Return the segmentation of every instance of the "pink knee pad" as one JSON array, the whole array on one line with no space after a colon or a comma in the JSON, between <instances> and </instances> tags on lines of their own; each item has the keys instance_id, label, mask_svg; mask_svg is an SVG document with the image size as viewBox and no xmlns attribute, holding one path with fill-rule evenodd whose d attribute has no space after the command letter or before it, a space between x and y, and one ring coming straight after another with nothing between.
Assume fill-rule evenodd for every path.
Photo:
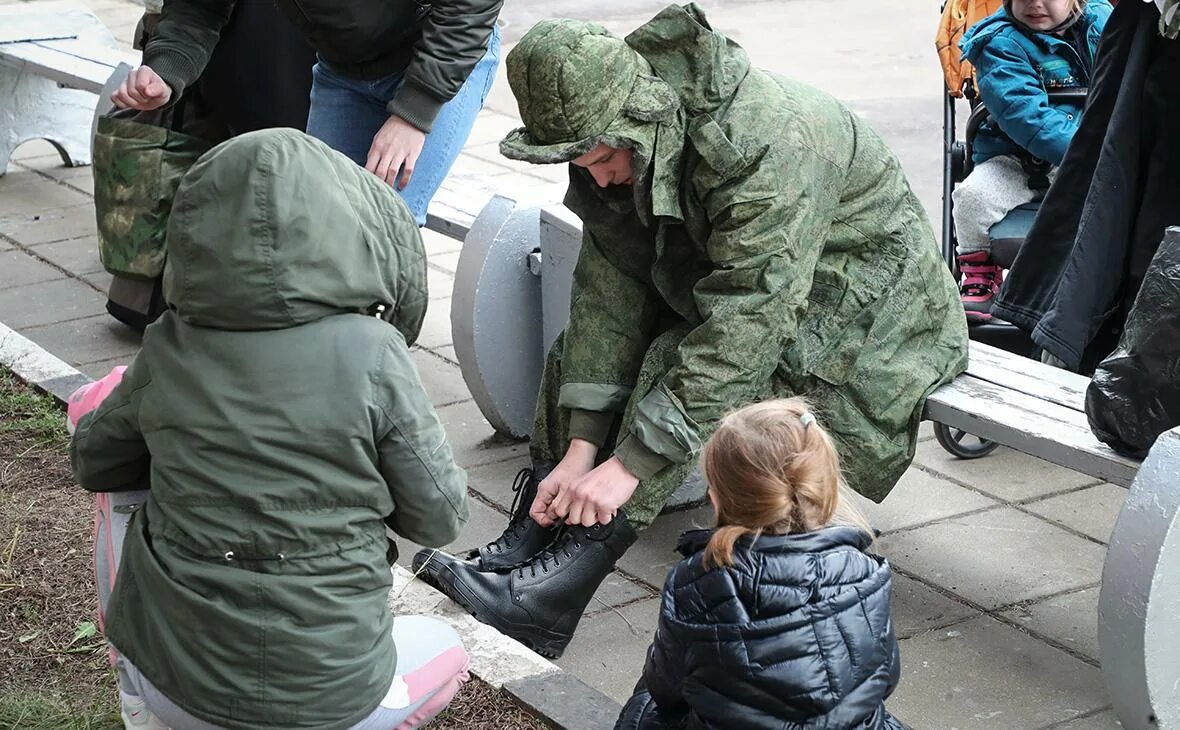
<instances>
[{"instance_id":1,"label":"pink knee pad","mask_svg":"<svg viewBox=\"0 0 1180 730\"><path fill-rule=\"evenodd\" d=\"M115 388L122 379L127 366L117 366L107 375L100 379L79 388L70 396L67 409L68 422L71 432L83 416L96 408Z\"/></svg>"},{"instance_id":2,"label":"pink knee pad","mask_svg":"<svg viewBox=\"0 0 1180 730\"><path fill-rule=\"evenodd\" d=\"M469 659L463 647L456 646L450 648L429 662L403 677L407 687L410 701L415 702L429 694L429 698L398 726L397 730L409 730L418 727L442 711L457 693L460 688L469 678Z\"/></svg>"}]
</instances>

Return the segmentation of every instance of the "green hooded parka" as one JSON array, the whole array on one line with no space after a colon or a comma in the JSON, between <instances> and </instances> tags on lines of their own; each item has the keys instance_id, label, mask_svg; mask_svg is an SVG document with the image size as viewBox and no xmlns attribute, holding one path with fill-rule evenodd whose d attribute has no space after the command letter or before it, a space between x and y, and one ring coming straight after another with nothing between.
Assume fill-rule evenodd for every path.
<instances>
[{"instance_id":1,"label":"green hooded parka","mask_svg":"<svg viewBox=\"0 0 1180 730\"><path fill-rule=\"evenodd\" d=\"M111 396L80 422L71 447L75 476L88 491L114 491L150 487L150 498L131 522L107 619L108 638L158 689L192 715L226 728L346 728L369 715L389 690L396 663L388 596L391 580L386 527L422 545L439 546L454 540L468 517L465 474L453 461L452 452L407 350L419 331L427 302L425 251L412 215L391 188L318 141L292 130L268 130L240 136L215 148L194 165L180 183L169 223L164 287L170 309L145 334L142 349ZM380 304L388 321L369 315Z\"/></svg>"}]
</instances>

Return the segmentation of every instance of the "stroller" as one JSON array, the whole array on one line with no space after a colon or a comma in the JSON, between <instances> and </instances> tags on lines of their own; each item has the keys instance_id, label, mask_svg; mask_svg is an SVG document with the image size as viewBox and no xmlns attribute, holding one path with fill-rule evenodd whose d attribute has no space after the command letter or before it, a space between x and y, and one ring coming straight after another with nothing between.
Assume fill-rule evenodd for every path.
<instances>
[{"instance_id":1,"label":"stroller","mask_svg":"<svg viewBox=\"0 0 1180 730\"><path fill-rule=\"evenodd\" d=\"M961 277L956 258L957 240L952 217L952 190L972 172L972 147L981 125L990 117L978 94L973 66L960 57L959 40L971 26L994 13L1002 6L1002 0L945 0L936 38L936 45L945 80L943 132L944 136L941 238L943 256L958 281ZM1041 206L1039 200L1016 207L989 230L992 260L1006 270L1010 268ZM1011 324L993 317L985 322L968 322L969 338L1026 357L1039 357L1039 350L1025 332ZM933 426L936 439L945 450L958 458L971 459L983 457L995 450L999 444L937 422ZM1052 100L1085 100L1086 88L1049 91ZM958 139L957 104L960 99L967 101L969 112L962 139Z\"/></svg>"}]
</instances>

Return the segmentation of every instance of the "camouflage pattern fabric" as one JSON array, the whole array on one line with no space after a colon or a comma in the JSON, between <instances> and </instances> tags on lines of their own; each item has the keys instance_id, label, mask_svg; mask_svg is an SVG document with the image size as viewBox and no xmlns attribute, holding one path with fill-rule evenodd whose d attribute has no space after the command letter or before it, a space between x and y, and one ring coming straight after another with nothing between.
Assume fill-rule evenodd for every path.
<instances>
[{"instance_id":1,"label":"camouflage pattern fabric","mask_svg":"<svg viewBox=\"0 0 1180 730\"><path fill-rule=\"evenodd\" d=\"M1160 5L1161 17L1159 28L1161 33L1165 38L1172 39L1176 39L1180 34L1180 0L1163 0L1158 4Z\"/></svg>"},{"instance_id":2,"label":"camouflage pattern fabric","mask_svg":"<svg viewBox=\"0 0 1180 730\"><path fill-rule=\"evenodd\" d=\"M165 258L164 242L172 201L181 177L211 145L203 140L158 126L112 117L101 117L93 145L94 190L100 258L108 273L140 279L152 279L162 274Z\"/></svg>"},{"instance_id":3,"label":"camouflage pattern fabric","mask_svg":"<svg viewBox=\"0 0 1180 730\"><path fill-rule=\"evenodd\" d=\"M933 230L892 152L868 125L826 93L750 67L745 51L712 29L696 5L669 7L625 39L678 99L679 112L648 123L658 127L651 167L633 187L598 188L585 170L574 167L565 203L585 223L571 299L570 323L561 347L559 385L550 371L538 412L538 451L562 452L562 428L553 426L554 408L571 410L584 425L586 412L624 420L614 453L643 483L627 508L642 523L678 481L664 475L687 471L716 422L728 411L767 396L807 395L840 446L849 485L875 501L885 498L912 459L926 396L967 367L967 330L956 286L934 240ZM517 155L528 159L532 142L537 162L584 133L527 106L549 104L575 119L578 104L605 105L602 90L613 86L566 68L566 75L589 88L560 87L560 97L513 87L524 118L539 126L505 140ZM508 59L510 80L526 70L570 64L568 31L554 45L523 39ZM654 344L675 327L684 332L668 353Z\"/></svg>"}]
</instances>

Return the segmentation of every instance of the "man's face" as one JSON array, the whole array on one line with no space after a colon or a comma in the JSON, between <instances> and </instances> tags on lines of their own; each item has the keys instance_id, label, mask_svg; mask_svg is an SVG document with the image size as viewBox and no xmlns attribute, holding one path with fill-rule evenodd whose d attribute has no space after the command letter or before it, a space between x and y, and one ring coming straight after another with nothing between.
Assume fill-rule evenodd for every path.
<instances>
[{"instance_id":1,"label":"man's face","mask_svg":"<svg viewBox=\"0 0 1180 730\"><path fill-rule=\"evenodd\" d=\"M1034 30L1045 31L1053 28L1063 23L1069 18L1074 6L1074 0L1012 0L1012 11L1015 18Z\"/></svg>"},{"instance_id":2,"label":"man's face","mask_svg":"<svg viewBox=\"0 0 1180 730\"><path fill-rule=\"evenodd\" d=\"M594 149L573 160L572 164L587 169L590 174L599 186L605 188L611 185L630 185L633 181L633 174L631 165L633 150L626 148L614 148L600 142Z\"/></svg>"}]
</instances>

